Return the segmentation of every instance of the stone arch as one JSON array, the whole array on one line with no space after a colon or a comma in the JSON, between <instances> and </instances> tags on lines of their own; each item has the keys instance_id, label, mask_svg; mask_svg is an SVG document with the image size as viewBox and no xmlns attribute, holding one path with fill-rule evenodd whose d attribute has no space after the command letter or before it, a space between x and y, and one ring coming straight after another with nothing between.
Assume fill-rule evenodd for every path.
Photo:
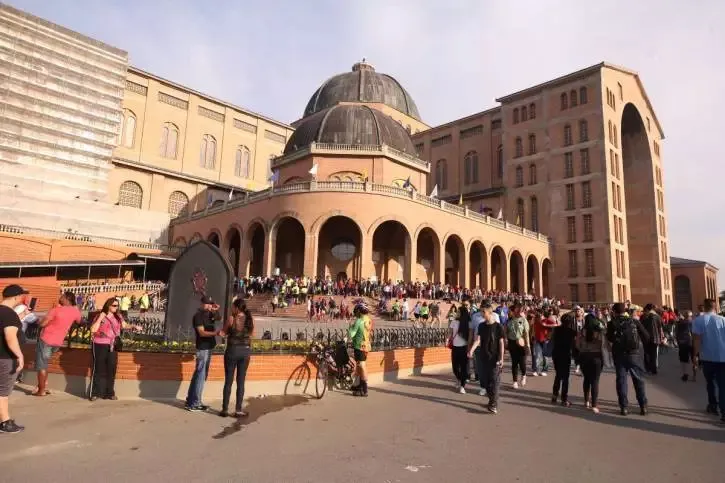
<instances>
[{"instance_id":1,"label":"stone arch","mask_svg":"<svg viewBox=\"0 0 725 483\"><path fill-rule=\"evenodd\" d=\"M491 282L490 284L491 290L500 291L504 291L508 290L508 279L507 256L501 245L494 245L491 250L491 259L490 264Z\"/></svg>"},{"instance_id":2,"label":"stone arch","mask_svg":"<svg viewBox=\"0 0 725 483\"><path fill-rule=\"evenodd\" d=\"M674 293L675 307L680 310L693 310L691 283L689 277L683 275L679 275L674 278Z\"/></svg>"},{"instance_id":3,"label":"stone arch","mask_svg":"<svg viewBox=\"0 0 725 483\"><path fill-rule=\"evenodd\" d=\"M482 290L488 290L488 258L485 244L482 239L475 237L469 241L466 252L469 258L469 271L470 269L469 280L470 288L479 288Z\"/></svg>"},{"instance_id":4,"label":"stone arch","mask_svg":"<svg viewBox=\"0 0 725 483\"><path fill-rule=\"evenodd\" d=\"M458 233L450 232L445 235L443 244L444 250L444 281L449 284L462 287L466 286L465 274L466 270L466 257L465 246L462 238Z\"/></svg>"},{"instance_id":5,"label":"stone arch","mask_svg":"<svg viewBox=\"0 0 725 483\"><path fill-rule=\"evenodd\" d=\"M299 212L294 211L290 210L286 210L277 214L274 218L269 224L269 228L268 232L274 236L276 236L276 231L281 221L285 218L293 218L299 221L301 217L300 216Z\"/></svg>"},{"instance_id":6,"label":"stone arch","mask_svg":"<svg viewBox=\"0 0 725 483\"><path fill-rule=\"evenodd\" d=\"M534 254L529 254L526 258L526 283L525 288L526 292L536 296L541 296L540 271L540 265L538 260Z\"/></svg>"},{"instance_id":7,"label":"stone arch","mask_svg":"<svg viewBox=\"0 0 725 483\"><path fill-rule=\"evenodd\" d=\"M403 218L395 214L385 215L378 218L370 224L367 233L371 237L373 235L380 225L389 221L393 221L398 223L404 227L410 236L410 232L407 221Z\"/></svg>"},{"instance_id":8,"label":"stone arch","mask_svg":"<svg viewBox=\"0 0 725 483\"><path fill-rule=\"evenodd\" d=\"M229 226L223 239L223 247L222 251L227 257L233 270L235 275L239 275L242 240L242 230L240 226L234 223Z\"/></svg>"},{"instance_id":9,"label":"stone arch","mask_svg":"<svg viewBox=\"0 0 725 483\"><path fill-rule=\"evenodd\" d=\"M361 235L367 232L360 224L352 217L342 210L330 210L316 218L316 219L312 224L309 231L309 234L318 237L322 227L330 218L338 216L350 219L357 227Z\"/></svg>"},{"instance_id":10,"label":"stone arch","mask_svg":"<svg viewBox=\"0 0 725 483\"><path fill-rule=\"evenodd\" d=\"M417 228L413 237L416 244L416 255L414 279L419 279L431 282L441 282L441 264L440 260L441 246L441 241L435 229L427 223L423 223Z\"/></svg>"},{"instance_id":11,"label":"stone arch","mask_svg":"<svg viewBox=\"0 0 725 483\"><path fill-rule=\"evenodd\" d=\"M525 269L524 260L520 250L513 248L509 251L510 285L510 291L519 294L525 293Z\"/></svg>"},{"instance_id":12,"label":"stone arch","mask_svg":"<svg viewBox=\"0 0 725 483\"><path fill-rule=\"evenodd\" d=\"M246 232L247 236L246 241L247 256L248 264L246 272L251 276L264 276L269 275L266 268L269 255L267 248L268 232L267 226L264 220L260 218L256 218L248 224Z\"/></svg>"},{"instance_id":13,"label":"stone arch","mask_svg":"<svg viewBox=\"0 0 725 483\"><path fill-rule=\"evenodd\" d=\"M395 216L377 219L371 226L372 232L368 232L368 237L372 237L372 262L377 278L384 281L390 280L395 281L410 279L411 271L411 236L406 224Z\"/></svg>"},{"instance_id":14,"label":"stone arch","mask_svg":"<svg viewBox=\"0 0 725 483\"><path fill-rule=\"evenodd\" d=\"M552 297L551 283L553 276L553 264L549 258L544 258L542 262L541 271L542 287L543 297Z\"/></svg>"},{"instance_id":15,"label":"stone arch","mask_svg":"<svg viewBox=\"0 0 725 483\"><path fill-rule=\"evenodd\" d=\"M317 275L322 278L330 277L334 279L347 278L360 278L362 271L363 231L358 223L351 217L341 214L333 214L321 217L312 225L312 230L317 230L316 235L317 244L316 249L316 261Z\"/></svg>"},{"instance_id":16,"label":"stone arch","mask_svg":"<svg viewBox=\"0 0 725 483\"><path fill-rule=\"evenodd\" d=\"M195 232L192 236L190 240L189 245L191 245L199 241L203 240L203 239L202 235L198 232Z\"/></svg>"},{"instance_id":17,"label":"stone arch","mask_svg":"<svg viewBox=\"0 0 725 483\"><path fill-rule=\"evenodd\" d=\"M185 237L181 236L177 237L176 237L173 243L173 247L184 248L187 246L187 241Z\"/></svg>"},{"instance_id":18,"label":"stone arch","mask_svg":"<svg viewBox=\"0 0 725 483\"><path fill-rule=\"evenodd\" d=\"M271 243L270 245L273 252L271 259L273 260L275 272L278 270L282 273L292 276L300 276L304 275L305 248L306 240L306 234L304 226L298 217L288 215L275 218L270 231Z\"/></svg>"},{"instance_id":19,"label":"stone arch","mask_svg":"<svg viewBox=\"0 0 725 483\"><path fill-rule=\"evenodd\" d=\"M664 288L658 279L659 269L645 270L640 267L660 267L661 250L658 235L662 235L665 221L664 216L658 216L656 204L651 201L657 198L656 192L659 181L655 177L655 168L651 151L652 147L646 127L639 109L633 103L629 102L623 106L620 131L622 156L624 200L626 242L630 254L635 253L639 255L629 257L629 268L630 294L636 293L641 300L662 300L660 287ZM613 130L613 145L619 146L616 121Z\"/></svg>"},{"instance_id":20,"label":"stone arch","mask_svg":"<svg viewBox=\"0 0 725 483\"><path fill-rule=\"evenodd\" d=\"M221 234L218 229L214 228L209 233L206 238L207 241L214 246L218 248L222 247L221 246L222 239Z\"/></svg>"}]
</instances>

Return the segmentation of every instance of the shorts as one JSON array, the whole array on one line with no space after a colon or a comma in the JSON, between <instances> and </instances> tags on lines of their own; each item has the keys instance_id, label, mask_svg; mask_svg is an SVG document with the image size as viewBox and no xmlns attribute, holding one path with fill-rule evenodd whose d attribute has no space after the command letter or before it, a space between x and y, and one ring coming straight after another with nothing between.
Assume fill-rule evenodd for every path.
<instances>
[{"instance_id":1,"label":"shorts","mask_svg":"<svg viewBox=\"0 0 725 483\"><path fill-rule=\"evenodd\" d=\"M36 351L35 366L35 370L47 370L49 360L54 353L58 351L60 347L48 345L39 337L37 340Z\"/></svg>"},{"instance_id":2,"label":"shorts","mask_svg":"<svg viewBox=\"0 0 725 483\"><path fill-rule=\"evenodd\" d=\"M13 359L0 359L0 397L9 397L13 389L17 376L15 372L17 365L17 361Z\"/></svg>"},{"instance_id":3,"label":"shorts","mask_svg":"<svg viewBox=\"0 0 725 483\"><path fill-rule=\"evenodd\" d=\"M693 346L689 345L679 345L678 349L679 355L679 359L681 363L688 363L693 362L694 358L694 350Z\"/></svg>"},{"instance_id":4,"label":"shorts","mask_svg":"<svg viewBox=\"0 0 725 483\"><path fill-rule=\"evenodd\" d=\"M358 349L354 349L354 360L357 362L362 362L366 361L367 357L367 352Z\"/></svg>"},{"instance_id":5,"label":"shorts","mask_svg":"<svg viewBox=\"0 0 725 483\"><path fill-rule=\"evenodd\" d=\"M428 320L429 317L428 314L423 314L419 316L421 317L420 318L424 320Z\"/></svg>"}]
</instances>

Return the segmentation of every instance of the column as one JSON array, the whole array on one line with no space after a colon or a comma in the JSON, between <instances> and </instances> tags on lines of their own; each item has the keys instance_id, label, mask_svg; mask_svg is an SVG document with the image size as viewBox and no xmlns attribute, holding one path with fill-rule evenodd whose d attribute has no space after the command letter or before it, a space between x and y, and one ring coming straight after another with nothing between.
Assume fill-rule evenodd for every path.
<instances>
[{"instance_id":1,"label":"column","mask_svg":"<svg viewBox=\"0 0 725 483\"><path fill-rule=\"evenodd\" d=\"M361 234L361 259L360 278L365 279L375 275L375 270L372 258L373 248L373 238L372 234Z\"/></svg>"},{"instance_id":2,"label":"column","mask_svg":"<svg viewBox=\"0 0 725 483\"><path fill-rule=\"evenodd\" d=\"M406 265L404 269L404 278L408 281L414 281L416 272L417 260L417 243L412 240L412 236L409 234L406 242L405 255Z\"/></svg>"}]
</instances>

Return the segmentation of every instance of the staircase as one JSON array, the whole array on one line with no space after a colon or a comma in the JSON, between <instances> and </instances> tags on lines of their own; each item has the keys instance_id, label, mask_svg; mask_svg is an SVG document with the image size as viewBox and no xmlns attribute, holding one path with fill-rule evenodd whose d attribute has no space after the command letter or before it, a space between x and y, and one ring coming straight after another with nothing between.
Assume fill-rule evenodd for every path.
<instances>
[{"instance_id":1,"label":"staircase","mask_svg":"<svg viewBox=\"0 0 725 483\"><path fill-rule=\"evenodd\" d=\"M272 310L271 303L273 295L265 292L264 294L257 294L250 298L245 299L247 307L254 315L279 317L286 318L299 318L306 319L308 316L306 303L291 304L284 308L277 308L273 315ZM373 314L378 302L374 299L369 297L361 297L370 307ZM338 306L342 303L343 296L332 296ZM346 300L349 306L352 300L356 300L358 297L347 297ZM326 301L331 297L325 296ZM314 296L316 298L322 296Z\"/></svg>"}]
</instances>

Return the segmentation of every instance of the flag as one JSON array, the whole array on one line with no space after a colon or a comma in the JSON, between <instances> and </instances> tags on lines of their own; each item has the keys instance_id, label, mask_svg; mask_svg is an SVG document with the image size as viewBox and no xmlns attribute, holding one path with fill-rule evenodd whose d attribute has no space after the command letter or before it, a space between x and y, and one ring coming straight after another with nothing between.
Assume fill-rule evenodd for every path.
<instances>
[{"instance_id":1,"label":"flag","mask_svg":"<svg viewBox=\"0 0 725 483\"><path fill-rule=\"evenodd\" d=\"M502 218L503 220L503 215L502 210L500 207L497 217L497 219L501 220Z\"/></svg>"},{"instance_id":2,"label":"flag","mask_svg":"<svg viewBox=\"0 0 725 483\"><path fill-rule=\"evenodd\" d=\"M405 189L407 189L411 187L410 177L408 177L404 183L402 187Z\"/></svg>"},{"instance_id":3,"label":"flag","mask_svg":"<svg viewBox=\"0 0 725 483\"><path fill-rule=\"evenodd\" d=\"M208 191L207 194L207 206L211 205L213 201L213 197L212 193Z\"/></svg>"},{"instance_id":4,"label":"flag","mask_svg":"<svg viewBox=\"0 0 725 483\"><path fill-rule=\"evenodd\" d=\"M432 198L437 198L438 196L438 188L437 183L432 190L429 196Z\"/></svg>"},{"instance_id":5,"label":"flag","mask_svg":"<svg viewBox=\"0 0 725 483\"><path fill-rule=\"evenodd\" d=\"M367 169L363 169L362 174L363 183L368 181L368 174Z\"/></svg>"},{"instance_id":6,"label":"flag","mask_svg":"<svg viewBox=\"0 0 725 483\"><path fill-rule=\"evenodd\" d=\"M461 206L464 204L463 199L463 195L461 194L459 198L459 200L458 205Z\"/></svg>"},{"instance_id":7,"label":"flag","mask_svg":"<svg viewBox=\"0 0 725 483\"><path fill-rule=\"evenodd\" d=\"M318 164L314 164L312 168L309 170L309 174L310 174L314 177L316 177L318 172Z\"/></svg>"},{"instance_id":8,"label":"flag","mask_svg":"<svg viewBox=\"0 0 725 483\"><path fill-rule=\"evenodd\" d=\"M484 214L486 210L482 202L479 208L479 214Z\"/></svg>"},{"instance_id":9,"label":"flag","mask_svg":"<svg viewBox=\"0 0 725 483\"><path fill-rule=\"evenodd\" d=\"M279 171L273 171L271 176L270 176L268 180L272 185L276 184L279 179Z\"/></svg>"},{"instance_id":10,"label":"flag","mask_svg":"<svg viewBox=\"0 0 725 483\"><path fill-rule=\"evenodd\" d=\"M233 197L233 187L232 190L231 188L228 196L228 200L231 201Z\"/></svg>"}]
</instances>

